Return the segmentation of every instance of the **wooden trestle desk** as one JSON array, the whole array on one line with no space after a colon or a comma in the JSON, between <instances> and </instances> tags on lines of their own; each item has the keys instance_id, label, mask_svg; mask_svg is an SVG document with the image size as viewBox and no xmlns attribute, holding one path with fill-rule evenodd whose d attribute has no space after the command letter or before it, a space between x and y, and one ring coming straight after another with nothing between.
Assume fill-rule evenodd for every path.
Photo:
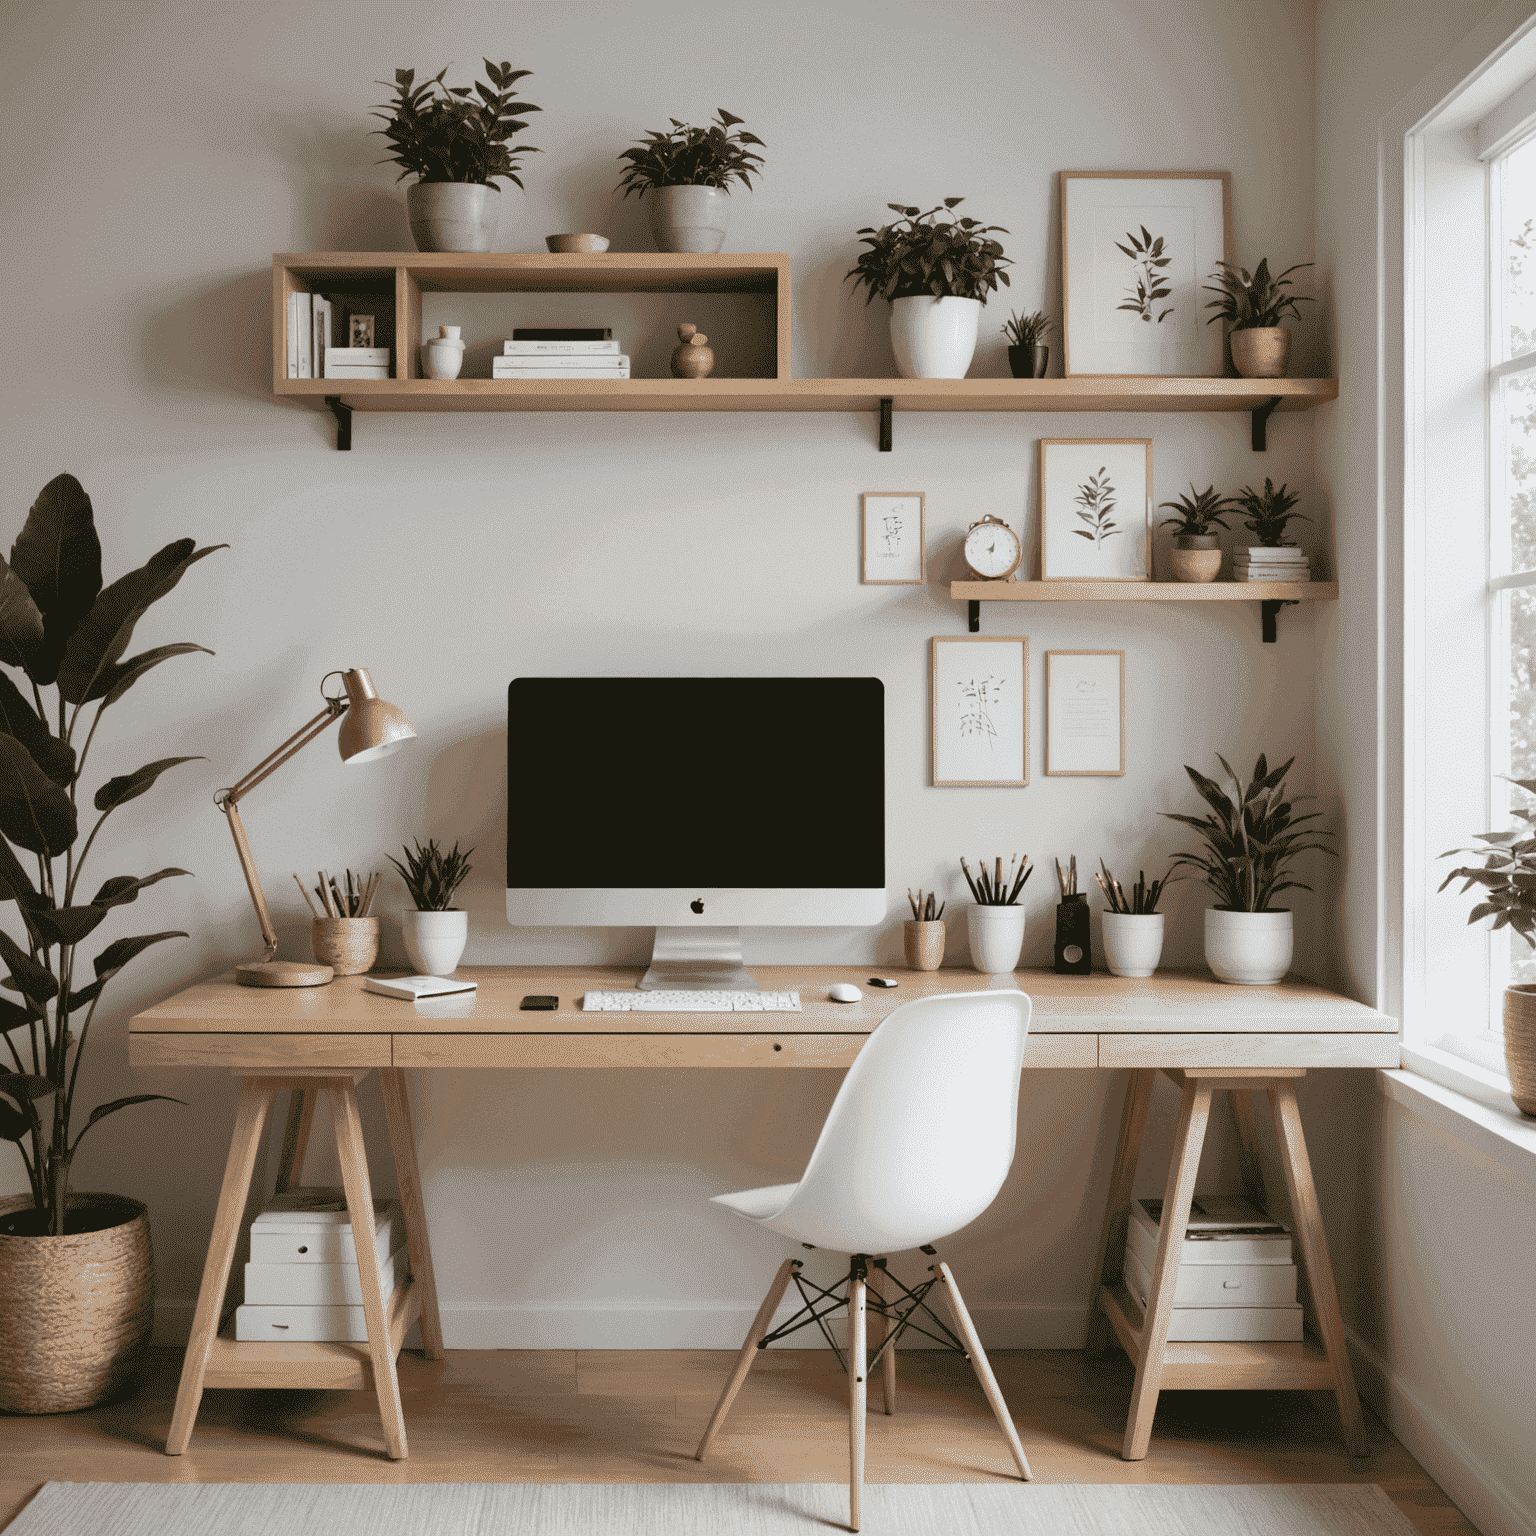
<instances>
[{"instance_id":1,"label":"wooden trestle desk","mask_svg":"<svg viewBox=\"0 0 1536 1536\"><path fill-rule=\"evenodd\" d=\"M965 969L925 973L885 969L901 986L884 991L866 985L871 967L752 967L763 988L799 990L801 1014L587 1014L576 1005L583 991L632 985L638 973L604 968L470 968L478 993L412 1004L365 992L358 977L309 990L237 987L230 974L191 987L131 1019L130 1062L136 1066L207 1066L240 1076L242 1093L166 1451L186 1450L204 1387L375 1388L390 1457L408 1454L395 1361L406 1331L419 1318L426 1354L441 1359L442 1333L405 1079L405 1068L833 1068L849 1066L870 1030L893 1008L916 997L985 988L995 980ZM1398 1066L1396 1022L1369 1008L1303 982L1248 989L1221 985L1205 975L1166 973L1144 981L1021 970L1013 979L1035 1002L1024 1067L1131 1069L1088 1316L1090 1351L1116 1337L1137 1366L1124 1457L1146 1456L1158 1393L1165 1388L1328 1388L1335 1392L1349 1449L1365 1454L1363 1428L1295 1094L1294 1082L1310 1068ZM369 1344L235 1343L228 1323L237 1296L234 1263L261 1143L278 1090L291 1095L276 1187L299 1184L315 1095L328 1094L347 1199L356 1230L370 1230L372 1205L355 1084L371 1070L379 1071L406 1226L412 1279L384 1303L372 1245L357 1244ZM1233 1091L1245 1184L1263 1197L1250 1092L1267 1093L1309 1298L1309 1337L1300 1344L1168 1343L1181 1234L1187 1221L1212 1093ZM1154 1076L1160 1069L1180 1084L1182 1099L1156 1267L1145 1315L1122 1282L1121 1265L1133 1182ZM825 990L836 980L863 986L862 1003L828 1002ZM557 994L557 1012L519 1012L527 993Z\"/></svg>"}]
</instances>

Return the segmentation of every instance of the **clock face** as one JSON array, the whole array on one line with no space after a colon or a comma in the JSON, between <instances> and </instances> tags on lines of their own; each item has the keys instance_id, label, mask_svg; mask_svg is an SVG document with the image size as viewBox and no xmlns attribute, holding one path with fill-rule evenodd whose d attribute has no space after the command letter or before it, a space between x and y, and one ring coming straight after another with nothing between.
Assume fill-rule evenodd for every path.
<instances>
[{"instance_id":1,"label":"clock face","mask_svg":"<svg viewBox=\"0 0 1536 1536\"><path fill-rule=\"evenodd\" d=\"M1020 562L1022 550L1018 537L1003 523L988 520L977 525L968 532L964 545L965 559L972 570L983 579L998 579L1011 573Z\"/></svg>"}]
</instances>

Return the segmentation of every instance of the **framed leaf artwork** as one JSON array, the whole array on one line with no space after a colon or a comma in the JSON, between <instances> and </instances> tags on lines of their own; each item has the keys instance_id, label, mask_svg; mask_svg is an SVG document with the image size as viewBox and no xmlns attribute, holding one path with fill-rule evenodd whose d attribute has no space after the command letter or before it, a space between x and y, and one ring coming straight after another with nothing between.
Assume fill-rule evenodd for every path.
<instances>
[{"instance_id":1,"label":"framed leaf artwork","mask_svg":"<svg viewBox=\"0 0 1536 1536\"><path fill-rule=\"evenodd\" d=\"M1224 369L1224 333L1220 320L1211 325L1202 288L1219 261L1230 260L1230 172L1061 172L1064 375L1220 376Z\"/></svg>"},{"instance_id":2,"label":"framed leaf artwork","mask_svg":"<svg viewBox=\"0 0 1536 1536\"><path fill-rule=\"evenodd\" d=\"M958 636L931 639L932 783L939 787L972 786L1025 786L1028 782L1028 637Z\"/></svg>"},{"instance_id":3,"label":"framed leaf artwork","mask_svg":"<svg viewBox=\"0 0 1536 1536\"><path fill-rule=\"evenodd\" d=\"M1087 440L1083 439L1040 439L1038 471L1041 502L1041 576L1043 580L1147 581L1152 482L1152 441L1148 439Z\"/></svg>"}]
</instances>

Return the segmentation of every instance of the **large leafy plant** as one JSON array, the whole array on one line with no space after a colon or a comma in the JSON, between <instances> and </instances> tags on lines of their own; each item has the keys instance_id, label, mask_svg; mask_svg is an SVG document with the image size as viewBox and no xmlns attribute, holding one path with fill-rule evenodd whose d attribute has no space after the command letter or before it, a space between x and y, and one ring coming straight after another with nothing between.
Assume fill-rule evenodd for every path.
<instances>
[{"instance_id":1,"label":"large leafy plant","mask_svg":"<svg viewBox=\"0 0 1536 1536\"><path fill-rule=\"evenodd\" d=\"M1304 825L1319 818L1320 813L1294 814L1295 802L1313 797L1287 798L1285 780L1294 758L1271 770L1261 753L1247 787L1223 757L1217 757L1236 793L1230 798L1221 785L1186 764L1184 769L1212 812L1201 818L1175 813L1159 813L1198 830L1206 841L1205 849L1175 855L1169 869L1184 868L1193 873L1168 876L1170 880L1202 878L1217 897L1221 911L1270 912L1272 899L1284 890L1312 888L1292 878L1292 866L1302 854L1313 851L1335 854L1326 841L1332 834Z\"/></svg>"},{"instance_id":2,"label":"large leafy plant","mask_svg":"<svg viewBox=\"0 0 1536 1536\"><path fill-rule=\"evenodd\" d=\"M1510 926L1530 944L1536 947L1536 837L1529 829L1536 824L1536 813L1516 808L1512 814L1527 825L1523 828L1473 835L1485 847L1452 849L1440 857L1472 854L1484 857L1484 865L1454 868L1438 888L1442 892L1456 879L1464 880L1460 895L1479 889L1479 899L1467 917L1469 925L1492 917L1494 930ZM1536 794L1536 780L1510 780L1529 794Z\"/></svg>"},{"instance_id":3,"label":"large leafy plant","mask_svg":"<svg viewBox=\"0 0 1536 1536\"><path fill-rule=\"evenodd\" d=\"M867 227L858 231L867 247L846 276L868 289L867 303L878 297L889 300L925 295L979 299L982 303L999 284L1010 285L1009 275L1002 269L1012 263L992 234L1010 232L1001 226L985 226L970 217L936 217L941 213L950 214L964 199L953 196L925 213L914 206L886 205L902 218L881 228Z\"/></svg>"},{"instance_id":4,"label":"large leafy plant","mask_svg":"<svg viewBox=\"0 0 1536 1536\"><path fill-rule=\"evenodd\" d=\"M523 155L539 152L535 147L508 143L516 134L527 129L526 115L542 109L530 103L516 100L515 83L532 72L484 60L489 85L477 80L473 87L445 87L447 68L417 86L414 70L395 70L395 98L380 105L370 114L386 122L383 129L371 131L387 138L393 152L386 158L404 167L397 181L411 174L426 183L450 182L484 184L500 191L493 178L504 178L523 188L518 172Z\"/></svg>"},{"instance_id":5,"label":"large leafy plant","mask_svg":"<svg viewBox=\"0 0 1536 1536\"><path fill-rule=\"evenodd\" d=\"M137 622L151 605L172 590L189 568L221 545L198 549L190 537L170 543L143 566L105 587L91 502L75 477L61 474L42 490L0 571L0 663L18 672L0 671L0 902L15 901L23 941L0 930L0 958L9 974L2 983L18 1000L0 999L0 1029L10 1061L0 1073L0 1137L16 1143L27 1171L34 1209L13 1213L0 1229L61 1236L65 1233L71 1166L84 1135L103 1118L127 1106L168 1096L140 1093L97 1106L72 1140L71 1127L80 1066L96 1008L109 981L147 947L185 933L159 932L115 938L87 962L80 946L117 908L133 903L141 890L187 871L167 867L147 876L112 875L86 900L82 883L86 858L107 820L118 808L146 793L166 770L193 758L168 756L104 781L91 798L96 820L78 851L80 787L101 719L147 673L170 658L207 648L189 643L164 645L124 658Z\"/></svg>"},{"instance_id":6,"label":"large leafy plant","mask_svg":"<svg viewBox=\"0 0 1536 1536\"><path fill-rule=\"evenodd\" d=\"M619 184L626 198L632 192L642 198L647 191L669 186L702 185L729 192L731 182L738 181L750 191L752 174L761 174L763 159L748 146L764 144L759 137L748 131L732 131L745 120L720 107L716 123L699 128L671 118L671 132L649 131L646 138L622 153L619 160L628 162Z\"/></svg>"},{"instance_id":7,"label":"large leafy plant","mask_svg":"<svg viewBox=\"0 0 1536 1536\"><path fill-rule=\"evenodd\" d=\"M1298 302L1315 302L1310 296L1290 294L1290 274L1313 264L1301 262L1272 277L1266 259L1262 259L1253 273L1221 261L1210 275L1215 281L1202 289L1218 296L1204 307L1218 312L1208 319L1207 324L1226 319L1235 330L1277 327L1284 317L1300 318Z\"/></svg>"}]
</instances>

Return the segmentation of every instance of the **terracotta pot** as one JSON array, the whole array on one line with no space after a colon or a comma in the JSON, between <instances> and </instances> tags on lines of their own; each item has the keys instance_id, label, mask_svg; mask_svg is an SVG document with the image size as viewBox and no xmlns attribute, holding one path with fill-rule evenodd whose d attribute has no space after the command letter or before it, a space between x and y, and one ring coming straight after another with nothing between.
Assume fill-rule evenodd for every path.
<instances>
[{"instance_id":1,"label":"terracotta pot","mask_svg":"<svg viewBox=\"0 0 1536 1536\"><path fill-rule=\"evenodd\" d=\"M1290 333L1285 327L1273 327L1235 330L1230 333L1231 354L1235 370L1240 376L1248 378L1276 378L1285 376L1291 340Z\"/></svg>"},{"instance_id":2,"label":"terracotta pot","mask_svg":"<svg viewBox=\"0 0 1536 1536\"><path fill-rule=\"evenodd\" d=\"M1188 583L1208 583L1216 580L1220 573L1223 556L1216 535L1176 535L1170 554L1170 567L1176 580Z\"/></svg>"},{"instance_id":3,"label":"terracotta pot","mask_svg":"<svg viewBox=\"0 0 1536 1536\"><path fill-rule=\"evenodd\" d=\"M312 944L315 957L320 962L331 966L336 975L355 975L367 972L377 959L380 934L380 919L375 916L364 917L315 919L312 924Z\"/></svg>"},{"instance_id":4,"label":"terracotta pot","mask_svg":"<svg viewBox=\"0 0 1536 1536\"><path fill-rule=\"evenodd\" d=\"M502 193L487 184L447 182L419 182L407 188L407 212L413 238L419 250L425 252L489 252L493 246L500 217Z\"/></svg>"},{"instance_id":5,"label":"terracotta pot","mask_svg":"<svg viewBox=\"0 0 1536 1536\"><path fill-rule=\"evenodd\" d=\"M155 1278L146 1206L129 1198L97 1193L74 1193L68 1198L71 1213L93 1212L112 1223L100 1230L62 1236L0 1236L0 1412L42 1414L75 1411L104 1401L126 1388L148 1345L153 1321ZM31 1195L0 1198L0 1216L32 1207Z\"/></svg>"},{"instance_id":6,"label":"terracotta pot","mask_svg":"<svg viewBox=\"0 0 1536 1536\"><path fill-rule=\"evenodd\" d=\"M945 950L945 925L941 920L923 921L906 920L903 926L903 941L906 961L908 968L919 971L935 971L941 967Z\"/></svg>"},{"instance_id":7,"label":"terracotta pot","mask_svg":"<svg viewBox=\"0 0 1536 1536\"><path fill-rule=\"evenodd\" d=\"M1506 988L1503 1015L1506 1065L1511 1087L1511 1096L1523 1115L1536 1118L1536 985L1524 984Z\"/></svg>"}]
</instances>

